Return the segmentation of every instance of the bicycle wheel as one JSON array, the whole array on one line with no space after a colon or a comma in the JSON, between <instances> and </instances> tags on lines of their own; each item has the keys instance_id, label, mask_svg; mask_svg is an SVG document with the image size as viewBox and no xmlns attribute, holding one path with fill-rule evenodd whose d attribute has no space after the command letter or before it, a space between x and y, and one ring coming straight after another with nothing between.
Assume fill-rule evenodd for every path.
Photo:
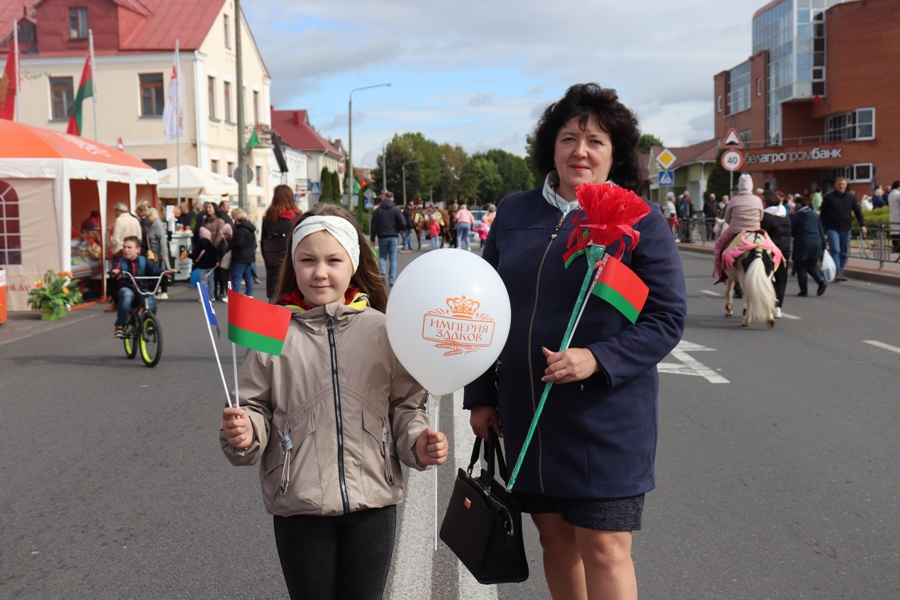
<instances>
[{"instance_id":1,"label":"bicycle wheel","mask_svg":"<svg viewBox=\"0 0 900 600\"><path fill-rule=\"evenodd\" d=\"M141 324L139 340L141 355L142 360L147 367L153 367L159 362L162 352L162 336L159 322L155 316L149 311L145 311Z\"/></svg>"},{"instance_id":2,"label":"bicycle wheel","mask_svg":"<svg viewBox=\"0 0 900 600\"><path fill-rule=\"evenodd\" d=\"M123 340L125 352L128 359L132 359L136 356L138 347L139 328L137 324L137 320L133 314L128 317L129 318L124 329L124 336Z\"/></svg>"}]
</instances>

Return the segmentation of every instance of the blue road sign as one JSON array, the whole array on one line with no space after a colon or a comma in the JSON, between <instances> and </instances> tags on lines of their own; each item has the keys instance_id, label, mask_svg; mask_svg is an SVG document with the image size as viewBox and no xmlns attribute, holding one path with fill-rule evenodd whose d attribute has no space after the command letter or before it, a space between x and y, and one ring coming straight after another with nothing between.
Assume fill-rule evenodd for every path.
<instances>
[{"instance_id":1,"label":"blue road sign","mask_svg":"<svg viewBox=\"0 0 900 600\"><path fill-rule=\"evenodd\" d=\"M658 173L658 186L674 186L674 170L659 170Z\"/></svg>"},{"instance_id":2,"label":"blue road sign","mask_svg":"<svg viewBox=\"0 0 900 600\"><path fill-rule=\"evenodd\" d=\"M374 200L370 199L365 199L364 202L364 206L365 210L372 210L374 207Z\"/></svg>"},{"instance_id":3,"label":"blue road sign","mask_svg":"<svg viewBox=\"0 0 900 600\"><path fill-rule=\"evenodd\" d=\"M310 194L313 195L321 195L321 184L320 182L312 181L314 182L310 182Z\"/></svg>"}]
</instances>

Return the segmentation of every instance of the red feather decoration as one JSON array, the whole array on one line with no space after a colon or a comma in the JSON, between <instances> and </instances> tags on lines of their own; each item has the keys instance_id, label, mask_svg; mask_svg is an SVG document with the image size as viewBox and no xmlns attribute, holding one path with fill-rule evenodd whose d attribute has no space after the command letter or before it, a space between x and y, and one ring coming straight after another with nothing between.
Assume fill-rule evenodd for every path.
<instances>
[{"instance_id":1,"label":"red feather decoration","mask_svg":"<svg viewBox=\"0 0 900 600\"><path fill-rule=\"evenodd\" d=\"M615 257L620 258L625 251L633 249L639 243L640 233L631 227L649 213L650 208L646 202L631 191L608 183L598 184L590 183L578 186L575 191L584 215L577 220L576 227L568 242L570 248L574 242L578 249L583 249L590 243L600 246L608 247L617 241L622 240Z\"/></svg>"}]
</instances>

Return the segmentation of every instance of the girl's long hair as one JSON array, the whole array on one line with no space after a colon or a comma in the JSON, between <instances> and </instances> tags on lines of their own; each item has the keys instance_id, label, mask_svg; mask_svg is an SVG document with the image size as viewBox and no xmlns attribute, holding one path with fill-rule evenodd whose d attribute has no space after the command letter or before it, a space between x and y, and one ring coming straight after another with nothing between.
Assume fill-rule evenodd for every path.
<instances>
[{"instance_id":1,"label":"girl's long hair","mask_svg":"<svg viewBox=\"0 0 900 600\"><path fill-rule=\"evenodd\" d=\"M264 215L264 219L273 222L279 221L282 217L282 213L286 211L293 211L299 215L300 211L296 204L293 190L288 186L284 184L280 184L274 189L272 202Z\"/></svg>"},{"instance_id":2,"label":"girl's long hair","mask_svg":"<svg viewBox=\"0 0 900 600\"><path fill-rule=\"evenodd\" d=\"M360 258L359 265L351 280L351 286L358 287L360 291L368 295L369 306L382 313L386 311L387 297L384 290L383 281L377 261L357 223L352 213L340 205L320 203L314 206L297 220L297 224L309 217L318 215L341 217L350 222L356 230L360 247ZM274 299L274 304L280 304L285 297L298 289L293 261L294 257L290 254L282 264L277 290ZM286 239L286 246L289 250L292 246L293 229Z\"/></svg>"}]
</instances>

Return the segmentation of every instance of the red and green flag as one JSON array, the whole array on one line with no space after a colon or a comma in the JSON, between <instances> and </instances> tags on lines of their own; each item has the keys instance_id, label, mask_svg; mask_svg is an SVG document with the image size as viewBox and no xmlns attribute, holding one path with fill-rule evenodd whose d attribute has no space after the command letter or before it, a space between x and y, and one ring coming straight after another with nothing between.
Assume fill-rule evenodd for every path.
<instances>
[{"instance_id":1,"label":"red and green flag","mask_svg":"<svg viewBox=\"0 0 900 600\"><path fill-rule=\"evenodd\" d=\"M10 120L14 120L15 112L15 98L17 93L16 70L16 58L12 49L8 54L5 70L0 75L0 118Z\"/></svg>"},{"instance_id":2,"label":"red and green flag","mask_svg":"<svg viewBox=\"0 0 900 600\"><path fill-rule=\"evenodd\" d=\"M86 99L93 96L93 79L91 57L87 56L79 86L69 118L67 133L74 135L81 135L83 119L83 104Z\"/></svg>"},{"instance_id":3,"label":"red and green flag","mask_svg":"<svg viewBox=\"0 0 900 600\"><path fill-rule=\"evenodd\" d=\"M230 341L245 347L277 356L281 354L293 311L284 307L270 304L229 290L228 295L228 337Z\"/></svg>"},{"instance_id":4,"label":"red and green flag","mask_svg":"<svg viewBox=\"0 0 900 600\"><path fill-rule=\"evenodd\" d=\"M614 256L608 255L592 292L596 296L605 300L611 304L633 323L636 321L648 297L649 289L631 269Z\"/></svg>"}]
</instances>

